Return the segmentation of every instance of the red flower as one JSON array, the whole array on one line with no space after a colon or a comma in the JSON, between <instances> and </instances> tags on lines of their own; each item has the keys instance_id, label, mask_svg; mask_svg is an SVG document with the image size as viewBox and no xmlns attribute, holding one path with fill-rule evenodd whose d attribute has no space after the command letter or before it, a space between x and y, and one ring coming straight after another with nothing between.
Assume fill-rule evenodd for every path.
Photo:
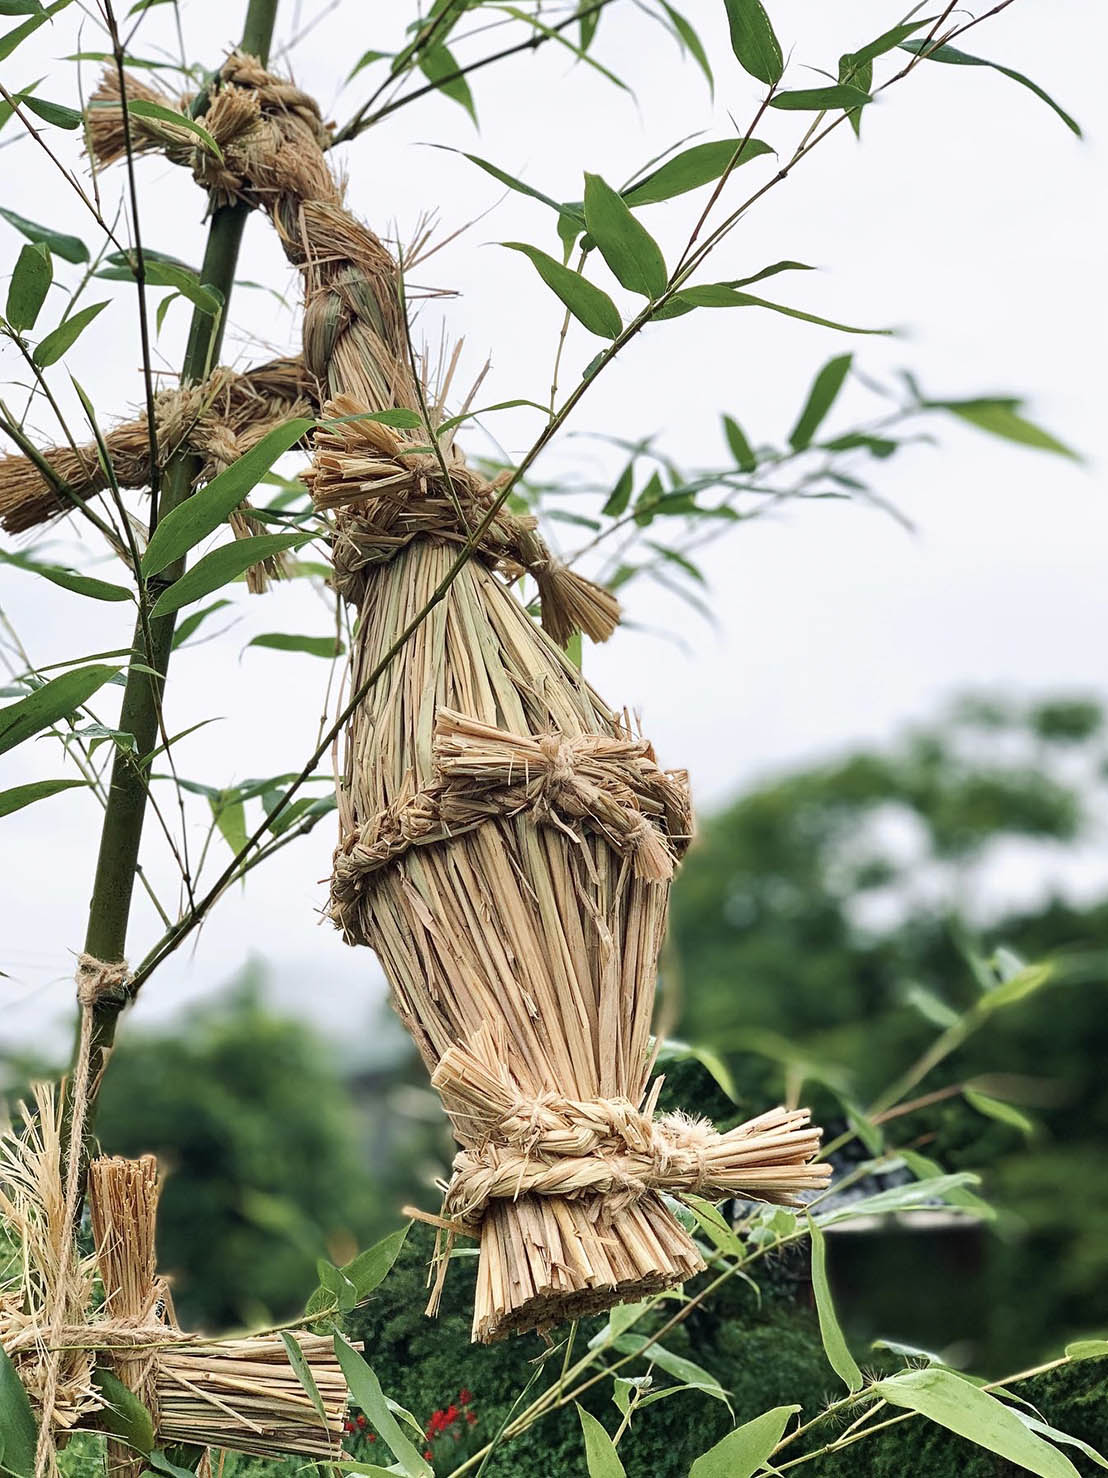
<instances>
[{"instance_id":1,"label":"red flower","mask_svg":"<svg viewBox=\"0 0 1108 1478\"><path fill-rule=\"evenodd\" d=\"M444 1425L449 1426L457 1420L459 1413L458 1408L455 1404L451 1403L446 1410L444 1414Z\"/></svg>"},{"instance_id":2,"label":"red flower","mask_svg":"<svg viewBox=\"0 0 1108 1478\"><path fill-rule=\"evenodd\" d=\"M424 1450L423 1456L425 1460L431 1460L433 1455L431 1449L429 1448Z\"/></svg>"},{"instance_id":3,"label":"red flower","mask_svg":"<svg viewBox=\"0 0 1108 1478\"><path fill-rule=\"evenodd\" d=\"M367 1434L368 1440L370 1443L377 1441L377 1434L371 1431Z\"/></svg>"},{"instance_id":4,"label":"red flower","mask_svg":"<svg viewBox=\"0 0 1108 1478\"><path fill-rule=\"evenodd\" d=\"M460 1405L465 1406L469 1404L472 1400L472 1394L467 1388L463 1387L458 1396L458 1401Z\"/></svg>"},{"instance_id":5,"label":"red flower","mask_svg":"<svg viewBox=\"0 0 1108 1478\"><path fill-rule=\"evenodd\" d=\"M366 1427L366 1419L365 1414L359 1413L356 1419L357 1425L360 1429Z\"/></svg>"},{"instance_id":6,"label":"red flower","mask_svg":"<svg viewBox=\"0 0 1108 1478\"><path fill-rule=\"evenodd\" d=\"M471 1411L466 1410L465 1416L467 1423L471 1426L475 1424L477 1420L476 1415Z\"/></svg>"}]
</instances>

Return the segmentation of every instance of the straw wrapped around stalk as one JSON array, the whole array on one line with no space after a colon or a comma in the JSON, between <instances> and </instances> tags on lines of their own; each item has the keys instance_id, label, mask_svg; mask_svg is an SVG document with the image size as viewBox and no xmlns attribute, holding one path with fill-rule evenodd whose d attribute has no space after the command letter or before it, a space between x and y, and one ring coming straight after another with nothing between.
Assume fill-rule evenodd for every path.
<instances>
[{"instance_id":1,"label":"straw wrapped around stalk","mask_svg":"<svg viewBox=\"0 0 1108 1478\"><path fill-rule=\"evenodd\" d=\"M77 1425L96 1425L110 1397L102 1372L109 1371L137 1396L150 1413L157 1446L182 1442L274 1457L289 1453L320 1461L332 1460L340 1446L347 1387L330 1340L304 1333L296 1336L323 1403L322 1418L290 1364L285 1344L277 1333L232 1340L205 1340L177 1330L167 1283L156 1275L155 1226L159 1188L154 1158L92 1160L89 1172L89 1204L96 1255L84 1260L77 1256L66 1210L58 1107L50 1090L37 1089L34 1116L26 1115L23 1132L0 1137L0 1217L20 1253L18 1278L0 1290L0 1345L11 1359L43 1429L35 1478L54 1472L56 1442ZM137 1475L145 1465L133 1449L114 1439L110 1444L111 1469ZM96 1274L104 1291L101 1304L94 1306Z\"/></svg>"},{"instance_id":2,"label":"straw wrapped around stalk","mask_svg":"<svg viewBox=\"0 0 1108 1478\"><path fill-rule=\"evenodd\" d=\"M301 360L282 357L240 374L219 367L200 385L162 390L154 398L159 464L184 451L200 461L196 485L206 483L249 451L266 433L291 417L314 414ZM21 454L0 458L0 524L8 533L21 533L56 518L111 486L112 477L119 488L147 488L151 480L150 440L145 414L112 428L104 438L111 471L104 465L97 445L47 447L40 454L42 466ZM247 581L252 593L266 589L266 577L284 573L280 555L248 570ZM247 506L231 515L235 537L246 537L261 530Z\"/></svg>"},{"instance_id":3,"label":"straw wrapped around stalk","mask_svg":"<svg viewBox=\"0 0 1108 1478\"><path fill-rule=\"evenodd\" d=\"M237 198L266 211L305 281L304 361L328 397L309 479L318 508L334 512L335 585L358 610L350 687L386 664L352 716L338 779L340 834L329 910L350 943L373 947L461 1143L439 1225L481 1239L473 1328L477 1340L550 1325L679 1283L704 1265L662 1194L738 1195L785 1202L827 1183L828 1167L811 1164L820 1140L803 1111L774 1110L725 1135L684 1116L656 1118L650 1029L657 959L666 924L670 879L692 831L685 774L659 769L651 747L591 689L561 649L574 629L604 640L619 617L613 597L556 562L532 525L499 507L501 485L474 474L447 432L428 447L448 390L421 394L408 354L399 268L379 240L347 212L323 151L327 136L312 101L240 54L224 66L203 122L220 140L222 163L174 138L169 151L222 199ZM365 418L376 411L421 408L430 397L430 427L407 433ZM92 113L93 146L104 163L119 146L109 108ZM535 577L542 605L542 630L507 586L526 571ZM426 617L390 663L397 637L426 609ZM449 580L459 546L473 542L473 557Z\"/></svg>"}]
</instances>

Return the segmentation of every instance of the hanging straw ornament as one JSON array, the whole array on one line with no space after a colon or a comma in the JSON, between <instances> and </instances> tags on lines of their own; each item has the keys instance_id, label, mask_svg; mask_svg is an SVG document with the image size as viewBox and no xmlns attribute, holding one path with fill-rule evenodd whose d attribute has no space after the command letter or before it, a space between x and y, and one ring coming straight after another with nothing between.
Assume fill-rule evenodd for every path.
<instances>
[{"instance_id":1,"label":"hanging straw ornament","mask_svg":"<svg viewBox=\"0 0 1108 1478\"><path fill-rule=\"evenodd\" d=\"M338 780L340 831L329 911L348 942L373 948L462 1146L437 1224L480 1239L473 1333L481 1341L582 1316L681 1282L705 1266L664 1195L739 1196L786 1203L827 1184L829 1166L811 1164L820 1140L805 1111L774 1110L727 1134L682 1116L655 1117L651 1012L671 876L692 832L686 775L658 768L652 748L590 688L561 648L575 629L603 641L619 619L613 597L553 559L533 524L503 508L503 485L474 473L449 433L397 430L371 418L379 412L427 405L409 359L400 269L378 239L346 210L324 154L329 138L311 98L237 53L223 66L202 121L222 149L218 161L184 129L131 116L139 148L162 148L210 188L214 201L240 199L267 212L305 284L304 359L325 403L309 480L317 507L334 512L335 585L358 613L349 685L363 696L350 722ZM89 114L91 147L102 164L121 153L118 81L108 77ZM541 599L541 630L508 586L525 572L534 575ZM433 427L444 419L444 386L428 409Z\"/></svg>"}]
</instances>

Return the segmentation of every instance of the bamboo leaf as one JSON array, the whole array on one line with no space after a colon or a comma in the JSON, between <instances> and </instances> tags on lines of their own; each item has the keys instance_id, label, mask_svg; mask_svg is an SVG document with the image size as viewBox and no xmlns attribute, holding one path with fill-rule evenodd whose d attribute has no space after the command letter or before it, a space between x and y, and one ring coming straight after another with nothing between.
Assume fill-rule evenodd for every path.
<instances>
[{"instance_id":1,"label":"bamboo leaf","mask_svg":"<svg viewBox=\"0 0 1108 1478\"><path fill-rule=\"evenodd\" d=\"M391 1270L404 1244L411 1223L388 1235L344 1265L341 1270L354 1286L359 1299L364 1298L381 1284Z\"/></svg>"},{"instance_id":2,"label":"bamboo leaf","mask_svg":"<svg viewBox=\"0 0 1108 1478\"><path fill-rule=\"evenodd\" d=\"M816 432L828 413L844 383L852 362L852 354L847 354L831 359L818 373L799 417L789 437L789 445L796 451L804 450L809 446Z\"/></svg>"},{"instance_id":3,"label":"bamboo leaf","mask_svg":"<svg viewBox=\"0 0 1108 1478\"><path fill-rule=\"evenodd\" d=\"M235 856L246 846L247 834L244 803L235 790L224 790L209 798L209 802L216 827Z\"/></svg>"},{"instance_id":4,"label":"bamboo leaf","mask_svg":"<svg viewBox=\"0 0 1108 1478\"><path fill-rule=\"evenodd\" d=\"M1015 1106L967 1086L962 1092L966 1102L983 1115L1018 1130L1026 1136L1033 1135L1036 1127L1033 1121Z\"/></svg>"},{"instance_id":5,"label":"bamboo leaf","mask_svg":"<svg viewBox=\"0 0 1108 1478\"><path fill-rule=\"evenodd\" d=\"M1060 1430L1037 1418L1029 1412L1017 1410L1015 1414L1020 1421L1033 1432L1049 1439L1055 1443L1074 1447L1099 1467L1108 1469L1108 1460L1097 1450L1081 1439Z\"/></svg>"},{"instance_id":6,"label":"bamboo leaf","mask_svg":"<svg viewBox=\"0 0 1108 1478\"><path fill-rule=\"evenodd\" d=\"M0 561L38 575L67 590L94 599L114 602L133 599L132 592L125 587L76 572L60 566L36 562L29 557L0 551Z\"/></svg>"},{"instance_id":7,"label":"bamboo leaf","mask_svg":"<svg viewBox=\"0 0 1108 1478\"><path fill-rule=\"evenodd\" d=\"M309 1364L295 1336L287 1330L283 1330L280 1335L286 1350L290 1365L307 1394L320 1418L321 1424L326 1429L327 1423L327 1416L323 1401Z\"/></svg>"},{"instance_id":8,"label":"bamboo leaf","mask_svg":"<svg viewBox=\"0 0 1108 1478\"><path fill-rule=\"evenodd\" d=\"M22 247L11 278L6 302L5 315L10 326L18 333L33 327L51 285L53 274L50 253L45 245L28 243Z\"/></svg>"},{"instance_id":9,"label":"bamboo leaf","mask_svg":"<svg viewBox=\"0 0 1108 1478\"><path fill-rule=\"evenodd\" d=\"M999 72L1029 90L1050 107L1076 136L1082 137L1082 130L1074 118L1070 115L1047 93L1028 76L1006 66L968 54L948 45L937 46L925 40L900 42L900 49L916 55L922 55L925 60L956 65L987 67Z\"/></svg>"},{"instance_id":10,"label":"bamboo leaf","mask_svg":"<svg viewBox=\"0 0 1108 1478\"><path fill-rule=\"evenodd\" d=\"M816 88L791 90L778 93L770 100L770 107L787 111L822 111L832 109L852 109L864 106L873 100L870 93L861 88L848 84L838 83Z\"/></svg>"},{"instance_id":11,"label":"bamboo leaf","mask_svg":"<svg viewBox=\"0 0 1108 1478\"><path fill-rule=\"evenodd\" d=\"M476 125L477 118L473 96L465 76L452 75L460 70L457 61L445 45L436 45L425 49L418 58L420 68L429 81L435 84L440 92L463 107Z\"/></svg>"},{"instance_id":12,"label":"bamboo leaf","mask_svg":"<svg viewBox=\"0 0 1108 1478\"><path fill-rule=\"evenodd\" d=\"M99 1414L101 1423L106 1430L121 1438L135 1450L149 1456L155 1444L155 1434L151 1414L141 1400L110 1369L98 1368L92 1372L92 1381L101 1393L106 1403Z\"/></svg>"},{"instance_id":13,"label":"bamboo leaf","mask_svg":"<svg viewBox=\"0 0 1108 1478\"><path fill-rule=\"evenodd\" d=\"M213 592L235 579L251 566L280 552L302 546L311 537L303 534L263 535L237 540L213 550L165 590L151 611L152 618L164 616Z\"/></svg>"},{"instance_id":14,"label":"bamboo leaf","mask_svg":"<svg viewBox=\"0 0 1108 1478\"><path fill-rule=\"evenodd\" d=\"M0 61L4 60L13 53L22 42L35 31L49 18L70 4L72 0L55 0L49 7L36 13L27 21L4 34L0 39Z\"/></svg>"},{"instance_id":15,"label":"bamboo leaf","mask_svg":"<svg viewBox=\"0 0 1108 1478\"><path fill-rule=\"evenodd\" d=\"M930 1176L841 1205L820 1216L820 1226L826 1227L861 1216L876 1216L933 1205L938 1201L951 1201L950 1193L981 1183L979 1177L972 1172L958 1172L953 1174Z\"/></svg>"},{"instance_id":16,"label":"bamboo leaf","mask_svg":"<svg viewBox=\"0 0 1108 1478\"><path fill-rule=\"evenodd\" d=\"M334 1337L334 1349L353 1398L366 1414L380 1438L388 1444L407 1478L433 1478L432 1469L405 1435L389 1408L377 1377L367 1362L341 1335L336 1333Z\"/></svg>"},{"instance_id":17,"label":"bamboo leaf","mask_svg":"<svg viewBox=\"0 0 1108 1478\"><path fill-rule=\"evenodd\" d=\"M662 8L669 18L680 43L691 54L704 75L709 85L710 92L714 95L714 78L707 53L698 34L686 17L665 1L661 0Z\"/></svg>"},{"instance_id":18,"label":"bamboo leaf","mask_svg":"<svg viewBox=\"0 0 1108 1478\"><path fill-rule=\"evenodd\" d=\"M759 0L725 0L733 51L743 69L758 80L770 85L779 81L784 69L782 50L766 11Z\"/></svg>"},{"instance_id":19,"label":"bamboo leaf","mask_svg":"<svg viewBox=\"0 0 1108 1478\"><path fill-rule=\"evenodd\" d=\"M70 131L78 129L84 120L81 112L70 107L33 96L26 98L26 107L43 120L54 125Z\"/></svg>"},{"instance_id":20,"label":"bamboo leaf","mask_svg":"<svg viewBox=\"0 0 1108 1478\"><path fill-rule=\"evenodd\" d=\"M856 66L864 66L899 46L915 31L934 22L935 16L908 21L897 25L885 31L873 41L847 55Z\"/></svg>"},{"instance_id":21,"label":"bamboo leaf","mask_svg":"<svg viewBox=\"0 0 1108 1478\"><path fill-rule=\"evenodd\" d=\"M6 816L40 800L71 788L85 788L90 782L82 780L49 780L22 785L0 792L0 817Z\"/></svg>"},{"instance_id":22,"label":"bamboo leaf","mask_svg":"<svg viewBox=\"0 0 1108 1478\"><path fill-rule=\"evenodd\" d=\"M808 1221L811 1243L812 1282L822 1342L829 1363L851 1392L859 1391L864 1383L861 1372L846 1343L835 1313L826 1271L826 1247L824 1235L808 1215Z\"/></svg>"},{"instance_id":23,"label":"bamboo leaf","mask_svg":"<svg viewBox=\"0 0 1108 1478\"><path fill-rule=\"evenodd\" d=\"M0 710L0 753L7 752L38 732L74 712L122 669L97 663L77 668L45 683L24 698Z\"/></svg>"},{"instance_id":24,"label":"bamboo leaf","mask_svg":"<svg viewBox=\"0 0 1108 1478\"><path fill-rule=\"evenodd\" d=\"M0 1454L5 1472L19 1478L33 1478L36 1464L37 1426L27 1393L8 1354L0 1346Z\"/></svg>"},{"instance_id":25,"label":"bamboo leaf","mask_svg":"<svg viewBox=\"0 0 1108 1478\"><path fill-rule=\"evenodd\" d=\"M41 367L47 367L58 361L76 341L84 330L109 303L105 300L82 309L65 319L39 343L33 352L33 360Z\"/></svg>"},{"instance_id":26,"label":"bamboo leaf","mask_svg":"<svg viewBox=\"0 0 1108 1478\"><path fill-rule=\"evenodd\" d=\"M870 329L847 325L764 299L738 290L729 283L712 283L679 290L653 316L662 319L679 316L697 307L729 308L734 307L761 307L801 321L809 322L841 332L870 335L889 335L893 331L885 329Z\"/></svg>"},{"instance_id":27,"label":"bamboo leaf","mask_svg":"<svg viewBox=\"0 0 1108 1478\"><path fill-rule=\"evenodd\" d=\"M526 255L538 271L540 276L571 312L590 332L613 340L622 331L622 322L617 309L609 296L579 274L565 267L537 248L521 242L506 242L501 244Z\"/></svg>"},{"instance_id":28,"label":"bamboo leaf","mask_svg":"<svg viewBox=\"0 0 1108 1478\"><path fill-rule=\"evenodd\" d=\"M659 1367L686 1385L692 1386L730 1407L729 1394L712 1374L696 1363L670 1351L663 1346L636 1335L626 1334L612 1339L610 1347L626 1354L635 1354Z\"/></svg>"},{"instance_id":29,"label":"bamboo leaf","mask_svg":"<svg viewBox=\"0 0 1108 1478\"><path fill-rule=\"evenodd\" d=\"M307 418L294 418L268 432L253 448L218 475L204 488L180 504L159 522L142 559L142 573L147 578L157 574L182 557L199 542L217 529L248 495L282 454L287 451L311 429L313 422Z\"/></svg>"},{"instance_id":30,"label":"bamboo leaf","mask_svg":"<svg viewBox=\"0 0 1108 1478\"><path fill-rule=\"evenodd\" d=\"M928 1367L904 1371L875 1383L874 1391L893 1406L914 1411L1041 1478L1079 1478L1078 1471L1066 1456L1024 1426L1015 1412L993 1396L944 1368Z\"/></svg>"},{"instance_id":31,"label":"bamboo leaf","mask_svg":"<svg viewBox=\"0 0 1108 1478\"><path fill-rule=\"evenodd\" d=\"M188 115L166 106L149 100L127 97L127 110L129 114L155 122L168 124L175 128L182 128L196 137L204 147L219 160L223 160L222 152L218 144L206 128Z\"/></svg>"},{"instance_id":32,"label":"bamboo leaf","mask_svg":"<svg viewBox=\"0 0 1108 1478\"><path fill-rule=\"evenodd\" d=\"M976 427L1000 438L1079 460L1078 454L1052 435L1020 415L1009 403L1002 401L977 400L961 402L929 402L933 407L945 409Z\"/></svg>"},{"instance_id":33,"label":"bamboo leaf","mask_svg":"<svg viewBox=\"0 0 1108 1478\"><path fill-rule=\"evenodd\" d=\"M175 631L172 646L173 651L183 645L195 632L207 617L216 611L233 604L225 598L214 602L200 611L191 614L182 621Z\"/></svg>"},{"instance_id":34,"label":"bamboo leaf","mask_svg":"<svg viewBox=\"0 0 1108 1478\"><path fill-rule=\"evenodd\" d=\"M734 1430L695 1460L690 1469L689 1478L749 1478L765 1464L782 1437L791 1416L802 1408L796 1405L786 1405L771 1409Z\"/></svg>"},{"instance_id":35,"label":"bamboo leaf","mask_svg":"<svg viewBox=\"0 0 1108 1478\"><path fill-rule=\"evenodd\" d=\"M265 633L255 637L247 644L247 648L256 647L285 652L298 652L318 657L331 659L342 654L345 650L344 644L335 636L314 637L289 633Z\"/></svg>"},{"instance_id":36,"label":"bamboo leaf","mask_svg":"<svg viewBox=\"0 0 1108 1478\"><path fill-rule=\"evenodd\" d=\"M607 264L622 286L652 300L665 291L668 279L664 257L655 240L634 216L621 196L598 175L585 173L584 212L588 232Z\"/></svg>"},{"instance_id":37,"label":"bamboo leaf","mask_svg":"<svg viewBox=\"0 0 1108 1478\"><path fill-rule=\"evenodd\" d=\"M743 430L731 416L724 415L722 419L726 441L740 471L747 473L753 472L757 466L757 459Z\"/></svg>"},{"instance_id":38,"label":"bamboo leaf","mask_svg":"<svg viewBox=\"0 0 1108 1478\"><path fill-rule=\"evenodd\" d=\"M1108 1339L1086 1339L1069 1343L1065 1348L1065 1354L1069 1359L1077 1361L1108 1356Z\"/></svg>"},{"instance_id":39,"label":"bamboo leaf","mask_svg":"<svg viewBox=\"0 0 1108 1478\"><path fill-rule=\"evenodd\" d=\"M470 153L448 149L449 152L461 152L466 159L512 190L544 203L561 215L565 214L573 216L578 232L584 224L584 218L580 207L574 207L561 203L481 157ZM433 146L446 149L445 145Z\"/></svg>"},{"instance_id":40,"label":"bamboo leaf","mask_svg":"<svg viewBox=\"0 0 1108 1478\"><path fill-rule=\"evenodd\" d=\"M584 1440L588 1478L626 1478L625 1469L609 1434L596 1418L577 1403L577 1408Z\"/></svg>"},{"instance_id":41,"label":"bamboo leaf","mask_svg":"<svg viewBox=\"0 0 1108 1478\"><path fill-rule=\"evenodd\" d=\"M212 317L223 309L223 296L215 287L201 283L198 273L185 264L160 258L144 251L143 268L146 285L153 287L170 287ZM108 266L96 273L96 277L106 280L135 280L137 274L135 261L127 254L113 253Z\"/></svg>"},{"instance_id":42,"label":"bamboo leaf","mask_svg":"<svg viewBox=\"0 0 1108 1478\"><path fill-rule=\"evenodd\" d=\"M633 480L634 466L633 462L629 462L620 475L612 491L602 509L602 513L606 516L616 518L622 515L627 509L633 489Z\"/></svg>"},{"instance_id":43,"label":"bamboo leaf","mask_svg":"<svg viewBox=\"0 0 1108 1478\"><path fill-rule=\"evenodd\" d=\"M719 178L729 166L737 151L741 150L735 168L746 164L754 159L773 152L769 145L757 139L745 140L737 138L709 141L684 150L621 192L627 205L636 207L668 200Z\"/></svg>"},{"instance_id":44,"label":"bamboo leaf","mask_svg":"<svg viewBox=\"0 0 1108 1478\"><path fill-rule=\"evenodd\" d=\"M89 260L89 251L84 242L74 236L59 232L25 218L13 211L0 207L0 216L32 242L39 242L47 246L51 252L69 262L76 264Z\"/></svg>"}]
</instances>

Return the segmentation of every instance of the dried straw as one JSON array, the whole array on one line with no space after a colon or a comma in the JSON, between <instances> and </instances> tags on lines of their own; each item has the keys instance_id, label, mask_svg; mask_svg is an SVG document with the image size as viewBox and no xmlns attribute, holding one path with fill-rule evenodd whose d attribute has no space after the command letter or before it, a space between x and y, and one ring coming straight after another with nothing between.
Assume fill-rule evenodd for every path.
<instances>
[{"instance_id":1,"label":"dried straw","mask_svg":"<svg viewBox=\"0 0 1108 1478\"><path fill-rule=\"evenodd\" d=\"M305 281L304 361L329 400L310 478L317 506L334 511L336 583L358 611L350 683L358 691L420 611L431 610L352 717L338 779L340 832L330 910L349 942L374 948L390 982L394 1004L423 1056L462 1146L438 1224L481 1237L473 1332L479 1341L551 1324L682 1282L704 1264L662 1197L664 1192L788 1200L826 1183L828 1168L810 1164L820 1139L802 1111L775 1110L722 1137L701 1121L655 1117L650 1020L671 875L691 832L686 776L658 769L651 746L595 694L561 649L572 629L606 637L619 612L610 595L556 564L530 524L499 511L440 600L458 549L495 505L497 489L472 473L448 433L428 450L428 432L396 432L359 416L425 401L409 360L399 268L377 238L347 212L322 150L327 137L311 99L239 54L225 64L203 122L219 137L224 163L193 147L168 150L215 193L265 209ZM528 569L542 595L542 631L505 584ZM119 149L107 109L91 115L93 146L103 162Z\"/></svg>"},{"instance_id":2,"label":"dried straw","mask_svg":"<svg viewBox=\"0 0 1108 1478\"><path fill-rule=\"evenodd\" d=\"M283 357L238 374L228 369L218 368L200 385L160 391L154 399L159 464L184 451L201 460L195 485L206 483L249 451L266 433L292 416L314 414L302 361ZM151 482L150 445L146 415L116 426L104 436L111 474L94 443L75 447L64 445L44 449L40 455L54 476L51 480L36 463L23 456L0 457L0 524L8 533L21 533L61 516L111 486L112 477L121 488L147 488ZM285 570L279 556L247 571L248 587L255 592L266 589L267 576L278 577ZM231 520L236 537L246 537L261 530L246 504Z\"/></svg>"},{"instance_id":3,"label":"dried straw","mask_svg":"<svg viewBox=\"0 0 1108 1478\"><path fill-rule=\"evenodd\" d=\"M53 1472L55 1439L78 1425L93 1425L106 1400L92 1377L96 1368L109 1368L149 1409L159 1445L183 1442L274 1457L289 1453L331 1462L340 1448L347 1391L330 1339L302 1333L296 1336L320 1394L324 1412L322 1419L289 1362L285 1345L276 1333L218 1342L184 1334L176 1328L168 1285L156 1274L155 1225L159 1187L154 1159L95 1158L89 1169L89 1202L96 1257L82 1261L76 1255L63 1182L59 1108L51 1090L35 1090L35 1115L24 1113L24 1129L0 1137L0 1216L21 1257L18 1281L0 1291L0 1341L48 1429L45 1471ZM110 1444L111 1468L139 1472L144 1467L132 1450L117 1441ZM103 1301L94 1308L95 1275L103 1288Z\"/></svg>"}]
</instances>

